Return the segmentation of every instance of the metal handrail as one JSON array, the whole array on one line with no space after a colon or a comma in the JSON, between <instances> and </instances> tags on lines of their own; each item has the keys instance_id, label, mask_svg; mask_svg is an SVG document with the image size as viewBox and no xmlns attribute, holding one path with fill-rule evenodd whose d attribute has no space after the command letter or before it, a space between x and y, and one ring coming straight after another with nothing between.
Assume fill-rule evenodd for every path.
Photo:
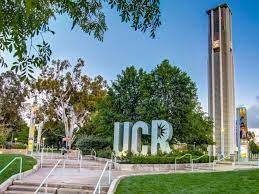
<instances>
[{"instance_id":1,"label":"metal handrail","mask_svg":"<svg viewBox=\"0 0 259 194\"><path fill-rule=\"evenodd\" d=\"M51 154L51 160L53 157L53 148L52 148L49 146L46 148L43 149L47 149L46 154L47 157L49 150L50 149L52 153Z\"/></svg>"},{"instance_id":2,"label":"metal handrail","mask_svg":"<svg viewBox=\"0 0 259 194\"><path fill-rule=\"evenodd\" d=\"M41 151L40 163L41 169L43 165L43 161L44 149L46 148L42 148Z\"/></svg>"},{"instance_id":3,"label":"metal handrail","mask_svg":"<svg viewBox=\"0 0 259 194\"><path fill-rule=\"evenodd\" d=\"M176 162L177 160L185 157L186 156L190 156L190 164L192 160L192 155L190 154L186 154L178 158L175 158L175 173L176 171Z\"/></svg>"},{"instance_id":4,"label":"metal handrail","mask_svg":"<svg viewBox=\"0 0 259 194\"><path fill-rule=\"evenodd\" d=\"M75 149L78 151L77 154L77 159L79 163L79 173L81 170L83 157L82 152L79 148Z\"/></svg>"},{"instance_id":5,"label":"metal handrail","mask_svg":"<svg viewBox=\"0 0 259 194\"><path fill-rule=\"evenodd\" d=\"M82 156L82 151L78 148L76 149L77 151L77 159L79 162L80 159L81 154Z\"/></svg>"},{"instance_id":6,"label":"metal handrail","mask_svg":"<svg viewBox=\"0 0 259 194\"><path fill-rule=\"evenodd\" d=\"M227 155L227 156L224 157L220 159L216 160L214 160L212 164L213 164L213 171L214 171L216 163L220 161L222 161L229 157L231 157Z\"/></svg>"},{"instance_id":7,"label":"metal handrail","mask_svg":"<svg viewBox=\"0 0 259 194\"><path fill-rule=\"evenodd\" d=\"M111 169L113 161L111 160L106 162L105 167L104 167L100 177L97 183L94 191L93 194L96 194L97 193L97 189L99 194L101 193L101 181L108 166L109 170L109 185L111 182Z\"/></svg>"},{"instance_id":8,"label":"metal handrail","mask_svg":"<svg viewBox=\"0 0 259 194\"><path fill-rule=\"evenodd\" d=\"M220 159L216 160L216 163L218 161L222 161L231 156L228 155Z\"/></svg>"},{"instance_id":9,"label":"metal handrail","mask_svg":"<svg viewBox=\"0 0 259 194\"><path fill-rule=\"evenodd\" d=\"M113 163L117 163L117 158L115 153L113 151L111 154L111 160L115 162Z\"/></svg>"},{"instance_id":10,"label":"metal handrail","mask_svg":"<svg viewBox=\"0 0 259 194\"><path fill-rule=\"evenodd\" d=\"M210 163L210 156L207 154L205 154L197 158L193 159L192 158L192 172L194 170L193 167L194 163L193 162L194 161L198 160L204 157L205 156L209 156L209 165Z\"/></svg>"},{"instance_id":11,"label":"metal handrail","mask_svg":"<svg viewBox=\"0 0 259 194\"><path fill-rule=\"evenodd\" d=\"M47 187L48 185L47 180L52 173L57 167L62 160L63 159L60 159L51 170L49 173L41 183L34 193L34 194L38 194L36 193L39 192L40 188L44 185L45 182L45 193L47 193Z\"/></svg>"},{"instance_id":12,"label":"metal handrail","mask_svg":"<svg viewBox=\"0 0 259 194\"><path fill-rule=\"evenodd\" d=\"M12 161L7 164L0 172L0 174L4 171L16 160L20 160L20 170L19 168L20 179L21 181L22 175L22 167L23 161L22 157L15 157Z\"/></svg>"},{"instance_id":13,"label":"metal handrail","mask_svg":"<svg viewBox=\"0 0 259 194\"><path fill-rule=\"evenodd\" d=\"M80 154L79 167L79 173L81 170L82 165L82 161L83 159L82 154Z\"/></svg>"},{"instance_id":14,"label":"metal handrail","mask_svg":"<svg viewBox=\"0 0 259 194\"><path fill-rule=\"evenodd\" d=\"M91 151L91 158L93 155L94 152L94 158L96 161L96 152L93 148Z\"/></svg>"}]
</instances>

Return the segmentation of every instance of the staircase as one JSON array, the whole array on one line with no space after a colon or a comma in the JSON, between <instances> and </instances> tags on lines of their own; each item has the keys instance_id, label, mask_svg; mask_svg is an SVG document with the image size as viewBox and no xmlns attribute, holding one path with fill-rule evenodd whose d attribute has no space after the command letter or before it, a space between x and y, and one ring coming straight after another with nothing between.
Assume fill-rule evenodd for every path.
<instances>
[{"instance_id":1,"label":"staircase","mask_svg":"<svg viewBox=\"0 0 259 194\"><path fill-rule=\"evenodd\" d=\"M47 194L92 194L94 190L95 185L79 185L59 183L49 183L47 189ZM4 192L4 194L33 194L36 190L40 184L40 183L27 182L21 181L14 181L12 185L8 187L7 191ZM101 192L102 194L106 194L109 188L108 186L102 186ZM45 194L45 187L42 187L39 193L40 194Z\"/></svg>"},{"instance_id":2,"label":"staircase","mask_svg":"<svg viewBox=\"0 0 259 194\"><path fill-rule=\"evenodd\" d=\"M98 162L91 160L82 160L81 164L81 168L83 168L91 170L102 170L105 164L104 162ZM70 159L63 162L62 162L56 167L59 168L64 168L62 167L69 168L75 168L79 169L80 167L80 162L78 160L74 159ZM56 159L45 159L44 161L43 159L43 163L42 167L45 168L51 168L55 165L58 160Z\"/></svg>"},{"instance_id":3,"label":"staircase","mask_svg":"<svg viewBox=\"0 0 259 194\"><path fill-rule=\"evenodd\" d=\"M59 154L53 155L51 157L50 153L49 155L44 155L42 167L35 173L21 180L17 180L12 183L3 194L33 194L37 189L43 180L59 160L59 159L63 159L56 167L52 174L48 179L47 191L45 188L45 183L41 188L37 194L91 194L93 193L99 177L105 165L105 161L95 161L93 157L89 156L84 157L81 163L81 171L80 168L80 161L77 157L73 156L68 158ZM107 182L102 184L101 193L104 194L108 192L109 187ZM40 162L40 155L34 155Z\"/></svg>"}]
</instances>

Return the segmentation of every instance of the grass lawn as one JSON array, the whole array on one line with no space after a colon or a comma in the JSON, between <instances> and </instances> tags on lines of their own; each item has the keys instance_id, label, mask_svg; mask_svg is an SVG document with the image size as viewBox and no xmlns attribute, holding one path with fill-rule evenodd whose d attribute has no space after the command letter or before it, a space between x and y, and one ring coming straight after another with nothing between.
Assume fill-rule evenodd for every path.
<instances>
[{"instance_id":1,"label":"grass lawn","mask_svg":"<svg viewBox=\"0 0 259 194\"><path fill-rule=\"evenodd\" d=\"M29 156L22 155L16 154L0 154L0 170L4 168L13 158L18 157L22 157L23 159L23 166L22 170L23 172L29 170L33 168L33 167L37 162L35 159ZM2 183L10 177L15 174L19 173L20 161L21 160L15 160L5 171L0 174L0 184Z\"/></svg>"},{"instance_id":2,"label":"grass lawn","mask_svg":"<svg viewBox=\"0 0 259 194\"><path fill-rule=\"evenodd\" d=\"M116 194L149 194L153 193L156 194L175 193L179 194L184 193L207 193L226 193L255 194L259 194L259 170L247 170L245 171L219 172L205 173L198 173L178 174L156 175L150 175L130 177L125 179L120 182L117 189Z\"/></svg>"}]
</instances>

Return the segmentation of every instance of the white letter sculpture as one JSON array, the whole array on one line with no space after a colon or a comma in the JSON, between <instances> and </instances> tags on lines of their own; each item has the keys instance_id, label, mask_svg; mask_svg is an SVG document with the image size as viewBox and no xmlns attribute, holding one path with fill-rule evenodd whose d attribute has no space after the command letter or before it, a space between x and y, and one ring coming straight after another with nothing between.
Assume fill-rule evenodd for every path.
<instances>
[{"instance_id":1,"label":"white letter sculpture","mask_svg":"<svg viewBox=\"0 0 259 194\"><path fill-rule=\"evenodd\" d=\"M170 153L171 151L169 144L170 139L171 140L173 133L172 125L168 122L163 120L153 120L152 123L152 128L151 147L151 153L152 155L156 155L157 153L158 143L160 146L160 150L164 153Z\"/></svg>"},{"instance_id":2,"label":"white letter sculpture","mask_svg":"<svg viewBox=\"0 0 259 194\"><path fill-rule=\"evenodd\" d=\"M148 153L148 147L147 145L143 145L141 146L141 134L150 135L150 130L148 124L142 121L137 121L132 128L132 143L131 150L133 154L138 154L147 155ZM140 130L140 129L142 129L142 134Z\"/></svg>"},{"instance_id":3,"label":"white letter sculpture","mask_svg":"<svg viewBox=\"0 0 259 194\"><path fill-rule=\"evenodd\" d=\"M122 151L122 147L123 143L122 140L123 134L122 123L116 122L114 124L114 144L113 148L116 154Z\"/></svg>"},{"instance_id":4,"label":"white letter sculpture","mask_svg":"<svg viewBox=\"0 0 259 194\"><path fill-rule=\"evenodd\" d=\"M122 123L116 122L114 126L114 150L117 155L122 151L128 152L132 152L134 154L140 154L145 155L149 154L149 145L141 145L141 138L142 134L147 135L151 135L151 155L157 155L158 146L159 144L159 149L164 153L170 153L171 151L169 144L170 139L171 140L173 133L172 125L168 122L163 120L152 120L152 132L150 132L150 128L148 124L142 121L137 121L132 127L132 123L128 122L124 122L124 129Z\"/></svg>"}]
</instances>

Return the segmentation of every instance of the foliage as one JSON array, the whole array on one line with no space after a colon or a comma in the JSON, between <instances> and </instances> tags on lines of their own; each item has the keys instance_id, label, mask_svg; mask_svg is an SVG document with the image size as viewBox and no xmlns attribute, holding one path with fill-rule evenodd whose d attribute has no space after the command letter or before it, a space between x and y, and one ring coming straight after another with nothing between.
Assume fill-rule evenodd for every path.
<instances>
[{"instance_id":1,"label":"foliage","mask_svg":"<svg viewBox=\"0 0 259 194\"><path fill-rule=\"evenodd\" d=\"M11 131L15 135L22 132L21 131L26 127L26 125L23 120L22 117L21 113L24 107L25 97L27 95L27 91L25 87L21 84L19 79L18 76L13 73L13 72L8 71L6 72L1 74L0 77L0 132L1 144L8 139L11 139Z\"/></svg>"},{"instance_id":2,"label":"foliage","mask_svg":"<svg viewBox=\"0 0 259 194\"><path fill-rule=\"evenodd\" d=\"M0 128L0 145L2 145L3 146L6 142L9 134L11 130L9 128L1 127Z\"/></svg>"},{"instance_id":3,"label":"foliage","mask_svg":"<svg viewBox=\"0 0 259 194\"><path fill-rule=\"evenodd\" d=\"M14 143L11 145L11 149L26 149L27 148L26 144L21 143L17 142L18 143Z\"/></svg>"},{"instance_id":4,"label":"foliage","mask_svg":"<svg viewBox=\"0 0 259 194\"><path fill-rule=\"evenodd\" d=\"M18 142L25 144L29 143L28 142L29 128L25 122L23 121L22 120L18 130L14 133L14 137L16 137Z\"/></svg>"},{"instance_id":5,"label":"foliage","mask_svg":"<svg viewBox=\"0 0 259 194\"><path fill-rule=\"evenodd\" d=\"M76 145L83 153L84 154L89 154L93 148L98 154L100 154L99 150L109 150L109 147L111 147L111 143L110 141L99 137L91 136L83 136L79 138L76 144Z\"/></svg>"},{"instance_id":6,"label":"foliage","mask_svg":"<svg viewBox=\"0 0 259 194\"><path fill-rule=\"evenodd\" d=\"M173 164L175 163L175 159L185 155L186 154L190 154L192 155L192 159L197 158L203 155L205 153L198 151L187 150L185 151L173 151L173 152L169 154L165 154L161 152L160 152L156 155L146 155L148 156L140 155L134 155L131 153L122 154L119 158L120 159L122 163L141 164ZM209 161L209 156L205 156L200 159L194 162L201 163L207 163L214 160L214 159L212 156ZM181 159L177 160L177 163L190 163L190 156L186 156Z\"/></svg>"},{"instance_id":7,"label":"foliage","mask_svg":"<svg viewBox=\"0 0 259 194\"><path fill-rule=\"evenodd\" d=\"M134 164L173 164L175 163L175 159L183 155L179 155L179 156L143 156L134 156L130 158L129 163ZM190 158L191 157L187 156L182 158L178 160L177 159L177 163L190 163ZM209 157L207 156L206 156L195 162L200 163L208 163L209 161ZM199 157L197 156L193 156L193 159ZM213 161L213 157L211 157L211 161Z\"/></svg>"},{"instance_id":8,"label":"foliage","mask_svg":"<svg viewBox=\"0 0 259 194\"><path fill-rule=\"evenodd\" d=\"M78 59L77 64L72 68L68 60L62 61L53 61L52 64L43 68L37 80L31 84L32 92L41 97L41 103L39 103L40 115L43 114L42 118L37 118L40 120L45 120L62 122L65 132L65 136L71 139L69 147L76 138L76 134L90 119L92 114L96 109L96 105L106 94L106 83L101 76L97 76L93 79L87 76L82 74L82 70L85 65L84 61L82 59Z\"/></svg>"},{"instance_id":9,"label":"foliage","mask_svg":"<svg viewBox=\"0 0 259 194\"><path fill-rule=\"evenodd\" d=\"M258 147L254 141L250 141L249 144L249 150L252 154L256 154L259 153L259 145Z\"/></svg>"},{"instance_id":10,"label":"foliage","mask_svg":"<svg viewBox=\"0 0 259 194\"><path fill-rule=\"evenodd\" d=\"M18 157L22 157L23 161L22 171L24 172L29 170L33 168L34 164L35 166L37 162L36 159L33 158L29 156L16 154L0 154L0 169L3 169L13 158ZM15 160L9 167L7 170L2 173L1 172L0 180L0 184L4 182L6 180L13 175L18 174L19 172L19 164L20 160Z\"/></svg>"},{"instance_id":11,"label":"foliage","mask_svg":"<svg viewBox=\"0 0 259 194\"><path fill-rule=\"evenodd\" d=\"M64 126L62 122L50 120L44 124L44 130L42 136L46 138L44 144L45 142L45 146L53 147L52 146L52 145L58 148L62 147L62 138L65 137L64 132Z\"/></svg>"},{"instance_id":12,"label":"foliage","mask_svg":"<svg viewBox=\"0 0 259 194\"><path fill-rule=\"evenodd\" d=\"M135 194L144 193L155 194L159 192L164 194L169 193L181 194L188 193L196 194L205 193L238 193L242 194L247 193L258 193L259 191L258 183L259 177L259 170L239 170L241 171L236 171L204 173L190 173L170 174L156 175L134 176L129 177L122 180L119 184L117 189L115 193L120 194L128 193Z\"/></svg>"},{"instance_id":13,"label":"foliage","mask_svg":"<svg viewBox=\"0 0 259 194\"><path fill-rule=\"evenodd\" d=\"M54 33L49 26L50 19L56 19L57 15L67 14L73 22L72 29L76 26L80 26L81 30L99 40L102 41L104 33L108 28L105 20L104 7L108 6L112 9L116 9L122 20L122 22L129 23L134 30L140 30L143 32L150 31L150 35L154 38L156 29L160 26L160 17L159 0L147 0L143 1L127 0L100 0L68 1L54 0L50 1L42 0L2 0L0 3L0 51L12 53L15 60L11 69L21 73L21 79L28 81L32 77L33 67L43 67L50 59L51 52L50 44L43 38L46 33ZM0 64L3 66L8 66L1 52L0 57ZM35 37L39 39L40 40L35 41Z\"/></svg>"},{"instance_id":14,"label":"foliage","mask_svg":"<svg viewBox=\"0 0 259 194\"><path fill-rule=\"evenodd\" d=\"M255 137L255 133L250 131L248 131L247 134L248 141L254 141Z\"/></svg>"},{"instance_id":15,"label":"foliage","mask_svg":"<svg viewBox=\"0 0 259 194\"><path fill-rule=\"evenodd\" d=\"M106 158L111 158L112 151L111 148L107 148L103 150L99 150L95 151L97 152L97 157Z\"/></svg>"},{"instance_id":16,"label":"foliage","mask_svg":"<svg viewBox=\"0 0 259 194\"><path fill-rule=\"evenodd\" d=\"M141 120L151 123L151 120L162 119L169 121L173 127L173 138L172 143L182 142L190 144L202 145L203 144L212 144L212 123L202 110L197 95L197 89L195 84L187 74L179 69L178 67L170 65L169 60L165 60L149 73L146 72L142 69L137 70L134 66L129 67L122 71L122 74L117 76L117 80L114 81L108 91L108 95L98 106L98 113L93 116L92 121L96 126L94 133L107 137L107 136L112 137L113 133L114 122L123 122L127 121L134 122Z\"/></svg>"}]
</instances>

